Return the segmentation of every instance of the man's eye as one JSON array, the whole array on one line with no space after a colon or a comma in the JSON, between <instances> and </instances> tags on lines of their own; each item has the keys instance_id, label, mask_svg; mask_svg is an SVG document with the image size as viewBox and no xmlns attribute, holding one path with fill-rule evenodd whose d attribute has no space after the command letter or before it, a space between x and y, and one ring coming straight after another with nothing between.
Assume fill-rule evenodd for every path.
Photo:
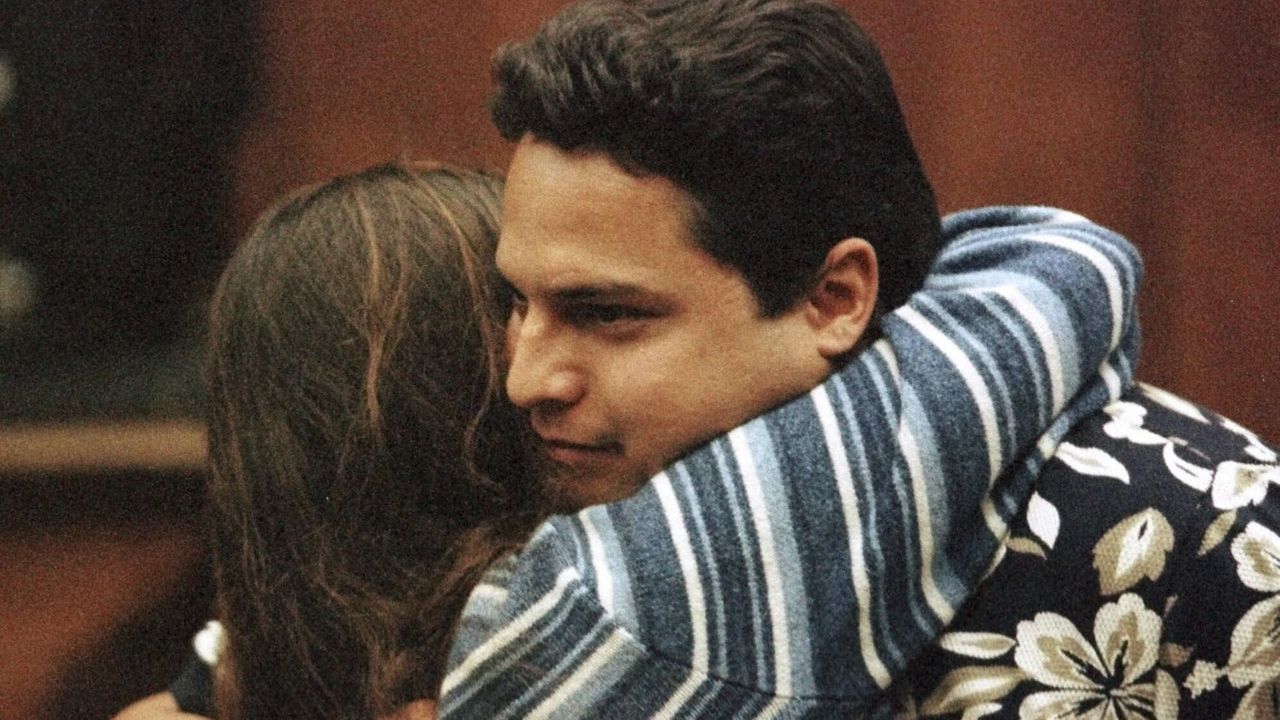
<instances>
[{"instance_id":1,"label":"man's eye","mask_svg":"<svg viewBox=\"0 0 1280 720\"><path fill-rule=\"evenodd\" d=\"M571 307L568 314L570 318L574 323L582 325L613 325L624 321L639 319L650 316L650 314L640 309L624 305L602 304L585 304Z\"/></svg>"}]
</instances>

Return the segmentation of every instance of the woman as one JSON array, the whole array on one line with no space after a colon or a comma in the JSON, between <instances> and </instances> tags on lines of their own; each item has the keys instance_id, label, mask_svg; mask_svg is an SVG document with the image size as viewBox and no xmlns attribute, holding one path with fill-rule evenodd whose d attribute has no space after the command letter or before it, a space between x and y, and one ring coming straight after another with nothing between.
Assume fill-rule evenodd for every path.
<instances>
[{"instance_id":1,"label":"woman","mask_svg":"<svg viewBox=\"0 0 1280 720\"><path fill-rule=\"evenodd\" d=\"M489 176L437 167L423 170L388 164L299 192L264 214L235 253L212 300L208 369L213 543L221 616L230 618L217 691L220 717L363 718L385 716L410 701L437 696L455 622L473 584L495 557L520 544L542 516L538 490L524 452L525 423L502 397L498 351L505 311L492 266L500 182Z\"/></svg>"}]
</instances>

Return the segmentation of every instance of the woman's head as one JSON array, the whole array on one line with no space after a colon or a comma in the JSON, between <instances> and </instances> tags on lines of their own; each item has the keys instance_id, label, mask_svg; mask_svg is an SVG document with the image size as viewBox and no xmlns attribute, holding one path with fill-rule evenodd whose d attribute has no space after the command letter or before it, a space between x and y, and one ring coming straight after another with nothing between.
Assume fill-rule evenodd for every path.
<instances>
[{"instance_id":1,"label":"woman's head","mask_svg":"<svg viewBox=\"0 0 1280 720\"><path fill-rule=\"evenodd\" d=\"M233 257L220 282L210 313L209 420L215 560L234 667L231 715L256 716L351 717L383 713L399 702L436 693L454 622L474 581L495 556L521 542L538 515L539 496L524 454L525 422L500 396L500 326L506 313L493 272L499 181L478 173L388 165L325 183L289 197L261 218Z\"/></svg>"}]
</instances>

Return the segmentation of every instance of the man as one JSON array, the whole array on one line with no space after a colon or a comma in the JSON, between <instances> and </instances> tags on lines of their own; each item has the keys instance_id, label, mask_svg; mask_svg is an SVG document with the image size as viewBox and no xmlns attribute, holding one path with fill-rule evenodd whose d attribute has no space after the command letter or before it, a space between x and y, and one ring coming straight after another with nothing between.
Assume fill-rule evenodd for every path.
<instances>
[{"instance_id":1,"label":"man","mask_svg":"<svg viewBox=\"0 0 1280 720\"><path fill-rule=\"evenodd\" d=\"M569 506L627 499L554 521L476 592L460 629L441 709L458 717L522 716L931 715L1203 714L1262 706L1272 698L1273 609L1275 501L1265 501L1274 451L1206 412L1157 393L1123 393L1133 373L1135 261L1105 232L1049 211L991 211L949 220L944 253L924 294L895 311L919 288L940 241L937 213L878 53L843 12L806 0L675 0L667 2L586 2L557 15L534 39L499 56L494 121L518 145L509 176L498 264L519 297L510 326L510 397L524 407L558 469L557 484ZM1215 582L1227 611L1213 628L1187 624L1203 605L1178 573L1185 570ZM737 428L759 413L810 389L812 393ZM668 462L730 429L657 476ZM1206 511L1205 490L1224 498Z\"/></svg>"}]
</instances>

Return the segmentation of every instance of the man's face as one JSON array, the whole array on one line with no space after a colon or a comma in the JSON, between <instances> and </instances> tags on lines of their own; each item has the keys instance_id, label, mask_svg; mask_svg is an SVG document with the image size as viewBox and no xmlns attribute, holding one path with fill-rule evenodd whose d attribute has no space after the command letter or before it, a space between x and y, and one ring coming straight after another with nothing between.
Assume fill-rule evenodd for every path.
<instances>
[{"instance_id":1,"label":"man's face","mask_svg":"<svg viewBox=\"0 0 1280 720\"><path fill-rule=\"evenodd\" d=\"M569 504L593 504L628 496L662 467L696 445L823 381L831 366L816 349L803 302L779 317L763 318L745 278L695 245L690 229L689 196L664 178L631 176L603 154L563 151L549 144L527 138L517 147L507 179L497 265L518 295L506 334L510 364L507 385L511 400L530 412L531 422L556 470L554 486Z\"/></svg>"}]
</instances>

